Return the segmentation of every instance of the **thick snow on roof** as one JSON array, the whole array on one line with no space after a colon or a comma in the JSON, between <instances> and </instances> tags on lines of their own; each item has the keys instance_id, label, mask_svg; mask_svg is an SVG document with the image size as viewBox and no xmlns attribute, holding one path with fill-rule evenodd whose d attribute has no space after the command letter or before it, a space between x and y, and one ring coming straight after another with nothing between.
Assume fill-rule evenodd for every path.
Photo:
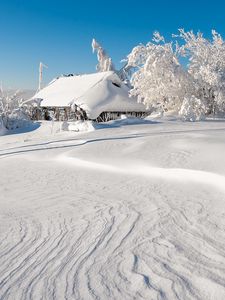
<instances>
[{"instance_id":1,"label":"thick snow on roof","mask_svg":"<svg viewBox=\"0 0 225 300\"><path fill-rule=\"evenodd\" d=\"M85 110L89 118L94 119L98 117L101 112L106 111L145 111L145 105L136 102L138 101L134 98L130 98L128 94L129 90L127 86L119 79L118 75L111 71L109 72L104 72L91 74L66 77L61 77L53 81L47 86L36 94L32 99L42 99L41 104L42 107L66 107L71 105L74 103L76 104ZM121 86L119 87L114 85L113 82Z\"/></svg>"}]
</instances>

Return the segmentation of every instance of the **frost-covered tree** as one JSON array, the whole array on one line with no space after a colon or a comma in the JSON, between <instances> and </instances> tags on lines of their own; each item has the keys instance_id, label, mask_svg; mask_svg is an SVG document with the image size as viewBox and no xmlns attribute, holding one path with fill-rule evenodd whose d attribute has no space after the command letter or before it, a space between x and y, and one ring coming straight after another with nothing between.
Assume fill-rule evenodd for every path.
<instances>
[{"instance_id":1,"label":"frost-covered tree","mask_svg":"<svg viewBox=\"0 0 225 300\"><path fill-rule=\"evenodd\" d=\"M207 105L207 113L217 113L225 111L225 43L221 36L214 30L212 30L212 38L211 40L204 38L201 32L194 34L193 31L186 32L181 28L178 35L182 40L183 44L180 48L180 53L188 58L189 62L188 68L188 72L195 78L195 82L198 86L198 98L204 99Z\"/></svg>"},{"instance_id":2,"label":"frost-covered tree","mask_svg":"<svg viewBox=\"0 0 225 300\"><path fill-rule=\"evenodd\" d=\"M140 45L134 48L128 56L128 66L134 67L135 71L132 77L132 81L133 89L131 90L131 94L138 97L139 101L144 103L148 108L152 108L153 110L170 111L174 111L178 112L185 97L190 96L194 93L194 86L192 83L192 77L182 66L179 62L178 57L178 45L171 43L166 43L163 37L156 31L153 35L153 40L145 45Z\"/></svg>"},{"instance_id":3,"label":"frost-covered tree","mask_svg":"<svg viewBox=\"0 0 225 300\"><path fill-rule=\"evenodd\" d=\"M92 41L92 45L93 53L96 52L97 52L98 64L96 67L97 71L99 72L110 71L114 71L114 67L112 61L112 59L108 56L106 52L101 46L94 38Z\"/></svg>"},{"instance_id":4,"label":"frost-covered tree","mask_svg":"<svg viewBox=\"0 0 225 300\"><path fill-rule=\"evenodd\" d=\"M172 42L166 43L164 38L157 32L154 33L153 40L146 45L139 45L132 50L127 59L127 66L133 69L132 81L133 87L131 94L137 96L140 101L155 110L179 112L183 117L197 120L206 115L212 114L225 113L225 43L221 36L216 31L212 30L212 39L208 39L204 38L202 33L195 34L191 31L187 32L180 28L179 34L172 37L176 38ZM182 56L186 57L187 65L181 62ZM196 117L189 117L194 114Z\"/></svg>"}]
</instances>

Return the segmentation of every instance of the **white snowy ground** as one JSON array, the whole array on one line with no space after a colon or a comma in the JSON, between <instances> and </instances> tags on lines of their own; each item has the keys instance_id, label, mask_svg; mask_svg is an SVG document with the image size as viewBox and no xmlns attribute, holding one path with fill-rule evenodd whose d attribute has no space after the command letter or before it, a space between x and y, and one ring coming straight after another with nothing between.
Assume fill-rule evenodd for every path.
<instances>
[{"instance_id":1,"label":"white snowy ground","mask_svg":"<svg viewBox=\"0 0 225 300\"><path fill-rule=\"evenodd\" d=\"M113 127L104 124L102 129L86 133L63 132L59 133L52 133L50 121L33 131L0 137L0 299L122 299L220 299L225 299L225 121L213 121L194 123L184 123L176 121L163 121L159 123L149 123L123 126Z\"/></svg>"}]
</instances>

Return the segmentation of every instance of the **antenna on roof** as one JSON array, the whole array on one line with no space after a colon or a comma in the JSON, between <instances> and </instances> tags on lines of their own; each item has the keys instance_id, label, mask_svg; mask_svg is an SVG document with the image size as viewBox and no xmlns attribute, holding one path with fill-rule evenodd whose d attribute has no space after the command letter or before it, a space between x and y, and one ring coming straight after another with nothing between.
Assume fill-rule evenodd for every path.
<instances>
[{"instance_id":1,"label":"antenna on roof","mask_svg":"<svg viewBox=\"0 0 225 300\"><path fill-rule=\"evenodd\" d=\"M40 61L39 70L39 82L38 91L41 90L41 86L43 77L43 69L44 67L47 68L49 67L47 66L41 62Z\"/></svg>"}]
</instances>

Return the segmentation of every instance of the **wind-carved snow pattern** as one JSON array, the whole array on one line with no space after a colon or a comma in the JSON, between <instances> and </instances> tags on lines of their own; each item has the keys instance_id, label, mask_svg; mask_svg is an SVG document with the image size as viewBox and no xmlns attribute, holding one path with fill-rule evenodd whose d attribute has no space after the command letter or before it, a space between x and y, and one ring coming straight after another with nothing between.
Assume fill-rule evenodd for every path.
<instances>
[{"instance_id":1,"label":"wind-carved snow pattern","mask_svg":"<svg viewBox=\"0 0 225 300\"><path fill-rule=\"evenodd\" d=\"M81 134L66 132L52 134L48 127L48 123L43 124L35 131L26 133L1 137L0 162L1 177L0 188L0 299L223 299L225 295L225 205L224 134L225 122L184 123L172 122L141 124L111 128L106 126L101 130Z\"/></svg>"}]
</instances>

